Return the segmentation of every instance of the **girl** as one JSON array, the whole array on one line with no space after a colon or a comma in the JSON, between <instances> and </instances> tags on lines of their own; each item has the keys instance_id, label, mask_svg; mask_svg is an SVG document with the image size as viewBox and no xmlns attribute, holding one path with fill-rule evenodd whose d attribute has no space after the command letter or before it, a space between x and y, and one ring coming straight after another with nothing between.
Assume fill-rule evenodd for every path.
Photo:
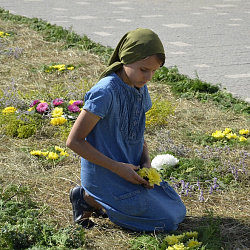
<instances>
[{"instance_id":1,"label":"girl","mask_svg":"<svg viewBox=\"0 0 250 250\"><path fill-rule=\"evenodd\" d=\"M161 230L165 231L176 230L180 222L184 219L186 212L185 207L178 195L166 182L162 181L160 186L153 187L135 172L143 167L151 168L151 164L146 143L144 139L145 114L151 107L151 101L146 84L153 76L156 70L163 66L165 59L164 48L158 36L152 30L139 28L124 35L114 51L109 61L107 69L101 74L99 82L85 95L85 104L70 133L66 145L81 156L81 187L76 187L70 191L70 198L73 209L73 221L85 227L92 227L94 223L88 219L93 211L98 216L106 216L117 225L136 231L150 231ZM107 212L102 211L102 206Z\"/></svg>"}]
</instances>

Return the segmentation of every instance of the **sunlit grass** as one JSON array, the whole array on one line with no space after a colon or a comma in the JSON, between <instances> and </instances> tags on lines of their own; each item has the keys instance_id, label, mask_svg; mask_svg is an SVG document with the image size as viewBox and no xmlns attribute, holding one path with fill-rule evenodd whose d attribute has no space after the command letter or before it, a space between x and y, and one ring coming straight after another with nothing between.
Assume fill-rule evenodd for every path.
<instances>
[{"instance_id":1,"label":"sunlit grass","mask_svg":"<svg viewBox=\"0 0 250 250\"><path fill-rule=\"evenodd\" d=\"M86 38L41 20L15 16L1 10L0 25L3 31L12 35L0 38L0 56L1 66L0 123L1 128L0 147L0 173L1 195L6 196L10 185L29 187L27 194L40 208L47 206L46 219L53 221L52 232L56 225L63 230L72 224L72 212L68 194L71 187L80 183L80 169L79 158L69 149L69 156L61 158L60 161L41 159L29 153L35 150L47 151L56 145L65 149L65 141L74 121L58 126L53 126L50 122L51 117L36 113L20 113L28 110L32 101L41 100L50 103L57 98L68 100L83 100L84 95L95 83L99 75L105 67L104 63L111 50L95 43ZM147 84L155 106L149 114L145 137L148 143L151 158L159 154L169 153L179 159L179 164L161 171L162 175L181 195L188 212L186 220L181 224L176 234L197 230L200 236L199 241L208 244L206 249L233 249L248 247L249 220L248 216L249 206L246 195L249 191L249 136L246 142L234 141L229 139L218 140L211 135L216 131L231 128L237 132L250 127L249 112L249 104L234 98L229 94L220 90L218 86L213 86L198 79L191 79L178 73L177 69L162 68L156 75L154 82ZM141 234L125 230L113 224L107 219L93 219L97 225L94 229L86 231L85 249L130 249L132 246L143 249L160 249L166 234ZM59 64L73 65L74 69L68 70L45 72L48 67ZM1 112L8 106L16 107L19 113L7 115ZM21 201L20 192L16 190L9 195L11 201ZM41 211L41 218L46 215Z\"/></svg>"}]
</instances>

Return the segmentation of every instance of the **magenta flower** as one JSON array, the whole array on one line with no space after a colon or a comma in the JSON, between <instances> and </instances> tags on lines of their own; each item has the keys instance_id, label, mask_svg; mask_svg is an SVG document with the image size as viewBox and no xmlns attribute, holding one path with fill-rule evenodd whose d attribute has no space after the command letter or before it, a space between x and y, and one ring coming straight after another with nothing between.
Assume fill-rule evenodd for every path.
<instances>
[{"instance_id":1,"label":"magenta flower","mask_svg":"<svg viewBox=\"0 0 250 250\"><path fill-rule=\"evenodd\" d=\"M44 102L40 103L39 103L36 108L36 110L40 113L44 113L48 108L48 103Z\"/></svg>"},{"instance_id":2,"label":"magenta flower","mask_svg":"<svg viewBox=\"0 0 250 250\"><path fill-rule=\"evenodd\" d=\"M75 101L72 105L81 106L83 105L83 101L79 100Z\"/></svg>"},{"instance_id":3,"label":"magenta flower","mask_svg":"<svg viewBox=\"0 0 250 250\"><path fill-rule=\"evenodd\" d=\"M32 107L41 102L39 101L41 100L34 100L30 105L30 107Z\"/></svg>"},{"instance_id":4,"label":"magenta flower","mask_svg":"<svg viewBox=\"0 0 250 250\"><path fill-rule=\"evenodd\" d=\"M59 98L55 98L57 99L53 100L53 104L54 106L58 106L62 104L64 102L63 99Z\"/></svg>"},{"instance_id":5,"label":"magenta flower","mask_svg":"<svg viewBox=\"0 0 250 250\"><path fill-rule=\"evenodd\" d=\"M81 111L79 107L73 104L68 106L68 110L72 112L80 112Z\"/></svg>"}]
</instances>

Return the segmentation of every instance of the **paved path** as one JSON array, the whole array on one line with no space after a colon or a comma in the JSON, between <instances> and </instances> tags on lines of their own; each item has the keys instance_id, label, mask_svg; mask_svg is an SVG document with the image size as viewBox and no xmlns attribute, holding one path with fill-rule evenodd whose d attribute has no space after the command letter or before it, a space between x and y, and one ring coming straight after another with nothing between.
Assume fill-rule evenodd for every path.
<instances>
[{"instance_id":1,"label":"paved path","mask_svg":"<svg viewBox=\"0 0 250 250\"><path fill-rule=\"evenodd\" d=\"M30 17L37 17L67 28L71 28L80 35L86 34L92 40L107 46L115 47L117 43L123 34L138 27L150 28L156 32L163 41L167 58L165 66L177 66L180 72L193 78L197 74L201 80L211 83L221 83L228 91L250 102L250 0L127 0L59 0L0 0L0 7L13 13Z\"/></svg>"}]
</instances>

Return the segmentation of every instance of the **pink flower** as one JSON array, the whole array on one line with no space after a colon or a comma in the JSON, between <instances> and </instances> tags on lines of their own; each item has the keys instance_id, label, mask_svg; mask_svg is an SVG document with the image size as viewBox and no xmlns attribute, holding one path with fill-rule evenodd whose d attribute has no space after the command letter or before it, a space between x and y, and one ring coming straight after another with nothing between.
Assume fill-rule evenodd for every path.
<instances>
[{"instance_id":1,"label":"pink flower","mask_svg":"<svg viewBox=\"0 0 250 250\"><path fill-rule=\"evenodd\" d=\"M40 113L44 113L48 108L48 103L44 102L43 103L39 103L36 108L36 110Z\"/></svg>"},{"instance_id":2,"label":"pink flower","mask_svg":"<svg viewBox=\"0 0 250 250\"><path fill-rule=\"evenodd\" d=\"M30 107L32 107L41 102L39 101L41 100L34 100L30 105Z\"/></svg>"},{"instance_id":3,"label":"pink flower","mask_svg":"<svg viewBox=\"0 0 250 250\"><path fill-rule=\"evenodd\" d=\"M81 106L83 105L83 101L79 100L75 101L72 105Z\"/></svg>"},{"instance_id":4,"label":"pink flower","mask_svg":"<svg viewBox=\"0 0 250 250\"><path fill-rule=\"evenodd\" d=\"M63 99L59 98L55 98L57 99L53 100L53 104L54 106L58 106L62 104L64 102Z\"/></svg>"},{"instance_id":5,"label":"pink flower","mask_svg":"<svg viewBox=\"0 0 250 250\"><path fill-rule=\"evenodd\" d=\"M80 112L81 111L79 107L73 104L68 106L68 110L72 112Z\"/></svg>"}]
</instances>

